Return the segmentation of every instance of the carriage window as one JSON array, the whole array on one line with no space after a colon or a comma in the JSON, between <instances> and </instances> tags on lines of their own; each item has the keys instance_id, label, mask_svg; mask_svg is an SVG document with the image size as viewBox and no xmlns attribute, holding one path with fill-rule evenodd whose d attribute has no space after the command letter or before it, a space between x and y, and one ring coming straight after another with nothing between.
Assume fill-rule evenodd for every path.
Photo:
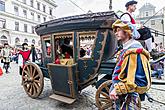
<instances>
[{"instance_id":1,"label":"carriage window","mask_svg":"<svg viewBox=\"0 0 165 110\"><path fill-rule=\"evenodd\" d=\"M73 64L73 43L72 34L68 34L66 35L55 35L55 62L56 64L60 64L69 65L65 63L70 62L70 64Z\"/></svg>"},{"instance_id":2,"label":"carriage window","mask_svg":"<svg viewBox=\"0 0 165 110\"><path fill-rule=\"evenodd\" d=\"M45 40L46 51L46 55L49 56L51 55L51 45L50 40Z\"/></svg>"},{"instance_id":3,"label":"carriage window","mask_svg":"<svg viewBox=\"0 0 165 110\"><path fill-rule=\"evenodd\" d=\"M86 32L82 33L79 33L79 45L80 49L79 54L79 58L91 58L92 56L92 50L95 38L96 35L95 32Z\"/></svg>"}]
</instances>

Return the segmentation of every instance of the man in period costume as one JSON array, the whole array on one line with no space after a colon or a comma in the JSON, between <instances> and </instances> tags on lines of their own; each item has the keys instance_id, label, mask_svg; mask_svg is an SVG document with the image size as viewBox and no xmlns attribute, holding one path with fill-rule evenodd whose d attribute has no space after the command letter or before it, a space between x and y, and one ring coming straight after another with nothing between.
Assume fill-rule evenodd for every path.
<instances>
[{"instance_id":1,"label":"man in period costume","mask_svg":"<svg viewBox=\"0 0 165 110\"><path fill-rule=\"evenodd\" d=\"M133 24L137 29L140 34L139 38L135 38L135 39L140 40L146 41L145 42L147 49L150 53L154 60L155 59L156 59L164 55L162 53L161 55L159 54L155 51L153 45L152 47L152 43L153 35L152 37L150 29L146 27L141 24L137 24L133 16L133 12L135 12L137 3L137 1L132 0L128 2L125 4L125 6L127 11L121 15L120 19L123 21L129 22Z\"/></svg>"},{"instance_id":2,"label":"man in period costume","mask_svg":"<svg viewBox=\"0 0 165 110\"><path fill-rule=\"evenodd\" d=\"M133 36L133 31L137 31L136 29L132 29L130 24L123 23L121 20L117 20L113 23L112 27L118 40L120 40L121 41L123 45L123 49L118 52L117 57L117 61L112 78L112 85L110 89L110 99L115 100L116 106L116 110L139 110L140 108L140 100L139 95L142 94L146 93L149 89L151 85L151 81L150 74L151 74L149 60L149 55L148 51L145 50L140 43L132 38Z\"/></svg>"},{"instance_id":3,"label":"man in period costume","mask_svg":"<svg viewBox=\"0 0 165 110\"><path fill-rule=\"evenodd\" d=\"M11 59L10 60L11 50L9 46L7 42L6 44L5 42L4 47L1 51L1 54L3 59L2 60L4 64L3 67L5 69L6 73L9 73L8 68L10 67L10 63Z\"/></svg>"},{"instance_id":4,"label":"man in period costume","mask_svg":"<svg viewBox=\"0 0 165 110\"><path fill-rule=\"evenodd\" d=\"M30 57L31 51L32 50L28 49L28 44L27 43L23 43L22 46L22 50L19 51L18 61L18 65L20 69L20 74L22 74L22 70L24 66L26 61L30 60Z\"/></svg>"}]
</instances>

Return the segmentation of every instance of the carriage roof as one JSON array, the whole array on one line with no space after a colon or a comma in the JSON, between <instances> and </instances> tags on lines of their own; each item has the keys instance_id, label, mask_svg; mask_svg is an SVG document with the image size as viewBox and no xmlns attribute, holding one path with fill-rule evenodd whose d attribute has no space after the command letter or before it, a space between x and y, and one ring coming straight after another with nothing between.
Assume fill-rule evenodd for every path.
<instances>
[{"instance_id":1,"label":"carriage roof","mask_svg":"<svg viewBox=\"0 0 165 110\"><path fill-rule=\"evenodd\" d=\"M109 12L104 12L92 13L79 15L66 17L52 20L38 25L35 28L37 34L41 36L43 35L52 34L50 33L64 32L78 30L91 30L105 28L111 28L112 23L113 23L116 18L114 11L107 11Z\"/></svg>"}]
</instances>

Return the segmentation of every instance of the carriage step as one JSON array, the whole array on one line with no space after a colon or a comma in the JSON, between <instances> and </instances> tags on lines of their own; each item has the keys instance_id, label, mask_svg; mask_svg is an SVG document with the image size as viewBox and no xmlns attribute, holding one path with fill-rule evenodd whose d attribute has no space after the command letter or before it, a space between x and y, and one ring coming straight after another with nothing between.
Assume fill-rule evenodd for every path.
<instances>
[{"instance_id":1,"label":"carriage step","mask_svg":"<svg viewBox=\"0 0 165 110\"><path fill-rule=\"evenodd\" d=\"M52 95L48 97L50 97L50 98L63 102L69 104L73 104L71 103L75 102L76 99L71 98L59 95L55 94Z\"/></svg>"}]
</instances>

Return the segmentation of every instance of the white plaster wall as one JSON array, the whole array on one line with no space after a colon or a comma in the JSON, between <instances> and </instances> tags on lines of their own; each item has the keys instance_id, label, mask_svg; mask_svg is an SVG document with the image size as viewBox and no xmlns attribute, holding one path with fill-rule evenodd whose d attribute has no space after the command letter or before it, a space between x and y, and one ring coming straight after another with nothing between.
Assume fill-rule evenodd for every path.
<instances>
[{"instance_id":1,"label":"white plaster wall","mask_svg":"<svg viewBox=\"0 0 165 110\"><path fill-rule=\"evenodd\" d=\"M15 45L15 39L18 37L20 40L21 45L23 43L25 38L29 39L28 40L29 45L33 44L32 43L32 40L35 39L35 45L38 45L38 41L40 40L40 37L35 34L32 34L32 26L36 26L36 24L41 24L39 23L43 22L43 16L47 17L46 18L46 21L51 20L48 18L52 17L49 15L49 7L52 7L53 11L52 10L52 15L56 15L54 13L54 8L49 4L43 0L36 0L38 1L40 2L40 10L41 11L37 10L37 2L34 0L34 8L30 7L29 8L30 4L30 0L27 0L27 7L23 6L24 4L20 3L23 1L21 0L4 0L5 2L5 10L4 15L0 14L0 18L2 18L6 20L6 27L5 31L0 29L0 38L3 35L5 35L8 39L9 44L14 45ZM19 15L20 16L16 16L15 17L14 6L18 6ZM15 22L19 22L19 31L15 31ZM27 19L23 18L23 10L24 8L27 12ZM27 33L24 32L24 24L27 24ZM43 4L47 5L46 6L46 13L43 12ZM38 20L37 14L38 15L39 13L41 20L41 22L37 22ZM34 20L32 20L31 12L34 12ZM17 17L18 17L20 18L18 19Z\"/></svg>"}]
</instances>

